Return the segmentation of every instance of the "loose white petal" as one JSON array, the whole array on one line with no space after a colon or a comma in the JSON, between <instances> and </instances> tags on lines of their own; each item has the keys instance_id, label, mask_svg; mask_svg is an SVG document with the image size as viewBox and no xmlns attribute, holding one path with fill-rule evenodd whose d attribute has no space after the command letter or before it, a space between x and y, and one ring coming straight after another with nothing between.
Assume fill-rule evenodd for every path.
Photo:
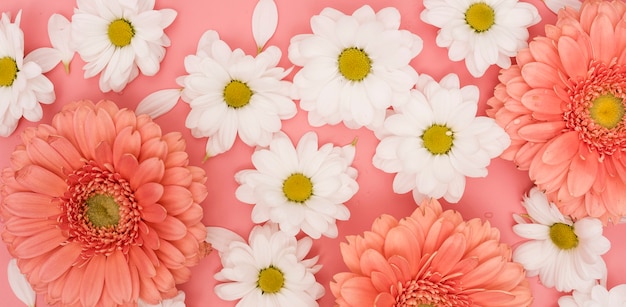
<instances>
[{"instance_id":1,"label":"loose white petal","mask_svg":"<svg viewBox=\"0 0 626 307\"><path fill-rule=\"evenodd\" d=\"M544 0L545 4L550 10L556 14L560 10L566 7L570 7L576 10L579 10L581 6L582 2L579 0Z\"/></svg>"},{"instance_id":2,"label":"loose white petal","mask_svg":"<svg viewBox=\"0 0 626 307\"><path fill-rule=\"evenodd\" d=\"M62 56L60 52L56 49L44 47L36 49L31 52L24 58L24 62L34 62L41 67L41 73L45 73L51 70L58 65L58 63L62 61Z\"/></svg>"},{"instance_id":3,"label":"loose white petal","mask_svg":"<svg viewBox=\"0 0 626 307\"><path fill-rule=\"evenodd\" d=\"M261 51L267 42L274 34L276 30L278 22L278 14L277 7L274 0L259 0L253 12L252 19L252 28L253 36L258 48L259 53Z\"/></svg>"},{"instance_id":4,"label":"loose white petal","mask_svg":"<svg viewBox=\"0 0 626 307\"><path fill-rule=\"evenodd\" d=\"M181 291L180 290L176 296L170 299L166 299L164 300L160 303L155 305L149 304L145 302L139 298L137 305L139 307L184 307L186 306L185 301L185 292Z\"/></svg>"},{"instance_id":5,"label":"loose white petal","mask_svg":"<svg viewBox=\"0 0 626 307\"><path fill-rule=\"evenodd\" d=\"M136 114L148 114L151 118L156 118L168 112L173 109L176 104L181 97L182 89L165 89L153 93L144 98L139 104L136 109Z\"/></svg>"},{"instance_id":6,"label":"loose white petal","mask_svg":"<svg viewBox=\"0 0 626 307\"><path fill-rule=\"evenodd\" d=\"M207 227L207 233L205 241L211 244L212 248L218 251L220 254L225 252L229 249L229 245L233 242L246 242L243 238L230 230L220 227Z\"/></svg>"},{"instance_id":7,"label":"loose white petal","mask_svg":"<svg viewBox=\"0 0 626 307\"><path fill-rule=\"evenodd\" d=\"M61 61L64 65L66 72L69 72L69 65L74 56L74 51L71 45L71 25L69 20L60 14L53 14L48 21L48 30L49 38L53 48L57 50L61 59Z\"/></svg>"},{"instance_id":8,"label":"loose white petal","mask_svg":"<svg viewBox=\"0 0 626 307\"><path fill-rule=\"evenodd\" d=\"M8 276L9 284L11 288L17 297L25 304L30 307L34 307L36 302L36 295L34 291L31 287L26 278L20 271L17 265L16 259L11 259L8 264Z\"/></svg>"}]
</instances>

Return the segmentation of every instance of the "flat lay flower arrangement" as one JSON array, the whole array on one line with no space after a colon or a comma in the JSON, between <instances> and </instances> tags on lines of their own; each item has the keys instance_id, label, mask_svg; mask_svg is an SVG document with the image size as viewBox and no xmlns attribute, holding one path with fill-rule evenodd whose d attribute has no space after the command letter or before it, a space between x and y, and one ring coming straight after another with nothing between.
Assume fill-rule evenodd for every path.
<instances>
[{"instance_id":1,"label":"flat lay flower arrangement","mask_svg":"<svg viewBox=\"0 0 626 307\"><path fill-rule=\"evenodd\" d=\"M605 237L626 215L626 107L626 5L622 0L548 1L535 3L511 0L425 0L412 12L391 5L359 3L349 10L326 6L305 17L297 31L278 39L285 16L298 7L274 0L245 1L245 31L187 26L185 39L190 41L176 63L167 57L176 44L177 22L186 18L182 11L155 0L77 0L69 11L47 15L46 41L34 47L23 29L29 7L3 11L0 21L0 134L10 145L2 159L0 215L2 238L8 252L6 290L25 305L96 306L525 306L547 301L536 293L553 292L551 306L623 306L626 302L626 286L610 280L620 271L604 259L619 242ZM509 165L506 172L525 177L511 205L482 194L482 200L507 208L495 220L492 213L464 215L473 207L467 196L493 174L492 164ZM90 86L79 88L68 83L77 73ZM149 85L155 77L161 81L139 93L132 90L135 84ZM508 183L496 180L481 192L504 188ZM210 302L192 299L208 291L215 293ZM405 27L406 19L420 19L420 27ZM430 62L434 49L447 64ZM343 224L360 221L349 233ZM378 198L379 191L388 191L393 197ZM490 87L476 85L481 80L491 80ZM362 217L367 210L375 213L370 220ZM307 125L294 126L296 118ZM219 164L229 171L216 171Z\"/></svg>"}]
</instances>

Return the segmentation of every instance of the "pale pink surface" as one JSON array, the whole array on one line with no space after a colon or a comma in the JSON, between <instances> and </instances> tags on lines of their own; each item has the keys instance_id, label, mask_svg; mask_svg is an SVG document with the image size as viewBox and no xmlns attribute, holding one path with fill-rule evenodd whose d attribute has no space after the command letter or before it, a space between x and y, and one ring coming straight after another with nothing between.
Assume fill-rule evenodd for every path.
<instances>
[{"instance_id":1,"label":"pale pink surface","mask_svg":"<svg viewBox=\"0 0 626 307\"><path fill-rule=\"evenodd\" d=\"M233 48L241 48L248 53L256 52L250 26L252 13L256 0L158 0L155 8L174 8L178 13L176 20L166 31L172 41L158 74L154 77L140 76L121 93L102 94L98 88L98 78L83 79L82 62L77 55L73 61L70 75L66 75L61 65L45 75L54 82L57 99L53 105L43 105L44 117L41 123L48 123L66 102L84 99L96 101L103 99L113 100L121 107L135 108L141 99L157 90L176 87L175 78L184 74L183 57L195 53L197 42L204 31L211 29L218 31L221 38ZM370 228L374 219L384 212L399 218L409 215L416 208L411 195L395 195L391 185L393 174L386 174L372 166L371 161L377 141L370 130L351 130L342 126L310 128L306 120L306 112L299 110L297 116L284 123L283 130L295 141L307 131L314 130L318 133L320 143L333 142L338 145L349 144L355 137L359 138L354 166L359 172L360 191L346 204L353 214L348 222L338 222L339 237L335 239L323 238L315 241L311 252L319 254L323 269L315 276L326 288L326 295L319 301L321 306L332 306L334 299L328 286L333 275L347 269L340 257L339 244L346 235L361 233ZM424 39L424 50L411 62L418 72L429 74L438 80L451 71L459 74L461 85L476 84L481 90L479 115L484 115L485 102L492 94L497 81L498 67L491 67L481 79L471 77L462 62L452 63L447 58L447 50L435 45L436 28L421 22L418 14L424 9L420 1L394 0L276 0L279 12L279 22L276 34L268 43L284 50L281 66L290 67L286 54L289 39L296 34L311 33L309 19L328 5L349 14L366 3L377 11L390 5L399 9L402 15L401 29L412 31ZM206 225L226 227L245 237L253 226L250 217L252 207L235 199L236 183L233 176L239 170L253 168L250 158L253 149L237 140L231 151L202 163L206 139L194 139L183 123L190 107L180 101L173 111L157 119L164 132L181 131L187 143L190 164L200 166L207 171L209 195L203 205L206 214L203 221ZM454 205L442 203L445 210L452 208L460 211L465 219L478 218L489 220L492 225L500 229L503 241L515 247L522 240L512 232L512 213L523 213L520 200L532 185L526 172L518 171L513 164L498 158L492 161L488 177L480 179L468 179L465 194L459 203ZM47 36L47 22L51 14L58 13L70 18L76 1L4 0L0 4L0 12L10 12L14 16L22 9L22 26L25 36L25 53L40 47L50 46ZM212 253L194 268L191 281L181 287L187 294L187 306L234 306L236 302L224 302L217 298L212 290L216 282L212 276L221 269L217 253ZM626 282L626 275L620 274L621 264L620 259L626 252L626 246L617 240L626 230L626 225L605 227L605 234L612 242L612 249L604 256L609 270L608 287ZM23 306L8 287L6 268L10 258L4 245L0 249L0 296L3 306ZM7 167L9 154L19 142L19 135L25 127L37 125L21 120L14 136L0 139L0 168ZM552 289L545 289L535 279L531 279L535 300L534 306L548 307L557 306L556 300L561 295ZM543 25L556 19L541 1L531 1L540 11L543 21L530 29L531 36L544 33ZM38 297L38 307L46 306L42 297Z\"/></svg>"}]
</instances>

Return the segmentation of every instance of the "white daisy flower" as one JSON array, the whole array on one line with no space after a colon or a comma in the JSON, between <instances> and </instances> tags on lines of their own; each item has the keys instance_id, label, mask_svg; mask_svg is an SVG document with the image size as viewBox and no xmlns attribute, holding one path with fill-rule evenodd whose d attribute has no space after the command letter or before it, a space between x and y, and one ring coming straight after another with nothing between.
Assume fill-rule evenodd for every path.
<instances>
[{"instance_id":1,"label":"white daisy flower","mask_svg":"<svg viewBox=\"0 0 626 307\"><path fill-rule=\"evenodd\" d=\"M177 296L176 296L172 298L163 300L163 301L158 304L155 305L149 304L140 299L138 301L137 307L186 307L185 300L185 292L179 290Z\"/></svg>"},{"instance_id":2,"label":"white daisy flower","mask_svg":"<svg viewBox=\"0 0 626 307\"><path fill-rule=\"evenodd\" d=\"M182 78L183 88L182 99L190 105L191 110L186 120L186 127L190 129L194 137L209 137L206 147L207 156L214 156L229 150L238 134L244 143L250 146L266 146L270 143L273 133L280 131L283 120L291 118L296 114L297 110L292 98L296 98L292 91L292 83L283 79L290 71L276 66L281 58L281 50L272 45L254 57L247 55L240 49L231 50L227 44L221 40L216 31L207 31L200 40L196 55L190 55L185 58L185 67L188 74Z\"/></svg>"},{"instance_id":3,"label":"white daisy flower","mask_svg":"<svg viewBox=\"0 0 626 307\"><path fill-rule=\"evenodd\" d=\"M518 50L526 47L529 36L528 27L538 23L541 19L536 8L530 3L519 2L515 0L451 0L447 1L435 0L423 0L425 9L420 16L424 22L440 28L436 38L436 45L448 48L448 55L451 61L465 60L465 64L472 76L479 77L483 75L489 66L495 64L502 68L508 68L511 63L510 58L516 56Z\"/></svg>"},{"instance_id":4,"label":"white daisy flower","mask_svg":"<svg viewBox=\"0 0 626 307\"><path fill-rule=\"evenodd\" d=\"M308 259L304 259L312 247L312 238L304 237L299 240L279 230L276 225L270 223L262 226L258 225L251 230L248 242L236 234L226 229L218 227L207 227L207 240L219 253L223 269L214 276L217 280L223 282L215 287L215 292L221 299L229 301L239 300L237 307L268 306L282 307L301 306L318 306L316 300L322 297L325 291L323 286L316 281L314 274L320 270L321 265L317 265L318 256Z\"/></svg>"},{"instance_id":5,"label":"white daisy flower","mask_svg":"<svg viewBox=\"0 0 626 307\"><path fill-rule=\"evenodd\" d=\"M390 7L376 12L369 6L365 5L349 16L331 8L325 8L320 14L311 18L311 26L313 34L302 34L292 37L289 49L289 60L302 68L294 77L294 85L299 89L300 99L300 107L308 112L308 119L311 126L333 125L343 121L347 127L356 128L367 126L371 129L381 125L384 120L386 108L402 104L407 99L409 91L414 85L417 74L409 63L422 49L422 39L406 30L399 30L400 14L397 9Z\"/></svg>"},{"instance_id":6,"label":"white daisy flower","mask_svg":"<svg viewBox=\"0 0 626 307\"><path fill-rule=\"evenodd\" d=\"M21 10L12 24L9 14L3 12L0 21L0 136L8 136L14 132L18 124L19 119L23 117L27 120L34 122L39 121L44 114L40 103L47 104L53 103L55 99L54 87L51 81L41 73L47 72L37 63L42 60L36 50L24 58L24 34L20 28Z\"/></svg>"},{"instance_id":7,"label":"white daisy flower","mask_svg":"<svg viewBox=\"0 0 626 307\"><path fill-rule=\"evenodd\" d=\"M108 92L112 90L116 92L122 91L126 85L137 77L140 70L143 75L152 76L156 74L165 55L165 47L170 46L170 41L164 31L174 20L177 14L173 9L154 10L155 0L77 0L77 7L72 18L71 31L73 48L87 64L83 67L85 78L90 78L100 74L99 84L101 91Z\"/></svg>"},{"instance_id":8,"label":"white daisy flower","mask_svg":"<svg viewBox=\"0 0 626 307\"><path fill-rule=\"evenodd\" d=\"M393 182L393 191L400 194L412 191L416 202L421 203L423 199L431 197L436 198L444 197L448 202L458 202L464 192L466 177L486 177L487 167L492 159L500 155L510 144L510 139L503 129L498 126L492 118L476 116L479 93L476 86L467 86L460 88L458 75L449 74L438 83L427 75L421 75L418 80L417 89L412 92L412 99L406 104L395 109L384 123L384 133L376 133L381 139L373 159L374 166L388 173L397 173Z\"/></svg>"},{"instance_id":9,"label":"white daisy flower","mask_svg":"<svg viewBox=\"0 0 626 307\"><path fill-rule=\"evenodd\" d=\"M359 189L356 181L357 171L351 165L356 151L353 144L342 147L335 147L329 143L322 145L318 150L318 138L314 132L308 132L300 140L295 148L289 138L283 132L277 133L267 149L261 149L252 154L252 161L256 169L244 170L237 173L234 178L240 185L236 191L236 196L240 201L254 205L252 216L253 222L258 223L269 221L279 224L280 229L291 235L296 235L300 230L313 238L318 238L323 235L329 237L337 237L338 232L335 220L347 220L351 214L343 203L349 200Z\"/></svg>"},{"instance_id":10,"label":"white daisy flower","mask_svg":"<svg viewBox=\"0 0 626 307\"><path fill-rule=\"evenodd\" d=\"M527 276L538 276L545 287L555 287L557 291L567 292L573 290L587 290L596 284L598 280L605 281L607 272L605 263L601 256L610 249L610 241L602 235L603 226L601 221L595 218L584 218L574 222L568 217L561 214L556 206L548 201L544 193L535 187L530 192L528 196L524 198L523 205L527 211L530 222L518 215L514 215L517 224L512 227L517 235L530 240L515 248L513 255L513 260L522 264L527 271Z\"/></svg>"},{"instance_id":11,"label":"white daisy flower","mask_svg":"<svg viewBox=\"0 0 626 307\"><path fill-rule=\"evenodd\" d=\"M572 295L564 296L560 297L558 301L559 307L589 307L593 306L612 307L621 307L626 306L626 284L621 284L610 289L609 291L604 285L596 285L591 289L589 293L574 290Z\"/></svg>"}]
</instances>

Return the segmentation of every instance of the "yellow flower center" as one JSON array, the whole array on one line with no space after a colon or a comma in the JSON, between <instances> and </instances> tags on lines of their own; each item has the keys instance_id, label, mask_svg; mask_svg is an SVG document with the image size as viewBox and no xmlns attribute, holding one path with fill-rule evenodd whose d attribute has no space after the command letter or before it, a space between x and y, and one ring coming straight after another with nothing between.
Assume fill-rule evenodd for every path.
<instances>
[{"instance_id":1,"label":"yellow flower center","mask_svg":"<svg viewBox=\"0 0 626 307\"><path fill-rule=\"evenodd\" d=\"M609 129L615 128L623 120L625 111L622 99L618 98L611 94L606 94L596 98L592 103L592 106L589 108L590 116L597 124Z\"/></svg>"},{"instance_id":2,"label":"yellow flower center","mask_svg":"<svg viewBox=\"0 0 626 307\"><path fill-rule=\"evenodd\" d=\"M118 223L120 218L119 209L119 205L117 204L112 196L104 194L96 194L86 199L86 215L89 221L96 227L103 227L116 226Z\"/></svg>"},{"instance_id":3,"label":"yellow flower center","mask_svg":"<svg viewBox=\"0 0 626 307\"><path fill-rule=\"evenodd\" d=\"M371 69L371 60L367 54L361 49L354 47L343 50L338 58L338 67L340 72L347 80L354 81L361 81L370 73Z\"/></svg>"},{"instance_id":4,"label":"yellow flower center","mask_svg":"<svg viewBox=\"0 0 626 307\"><path fill-rule=\"evenodd\" d=\"M263 294L267 293L271 293L270 294L279 292L284 286L284 276L282 272L278 269L272 266L262 269L259 273L259 275L257 283L257 287L260 288Z\"/></svg>"},{"instance_id":5,"label":"yellow flower center","mask_svg":"<svg viewBox=\"0 0 626 307\"><path fill-rule=\"evenodd\" d=\"M571 249L577 247L579 241L577 235L575 234L573 226L568 225L563 223L554 223L550 228L549 234L552 241L557 247L563 250Z\"/></svg>"},{"instance_id":6,"label":"yellow flower center","mask_svg":"<svg viewBox=\"0 0 626 307\"><path fill-rule=\"evenodd\" d=\"M310 179L302 174L298 173L294 173L287 178L283 183L283 193L287 199L293 202L303 203L311 197L313 193L313 184Z\"/></svg>"},{"instance_id":7,"label":"yellow flower center","mask_svg":"<svg viewBox=\"0 0 626 307\"><path fill-rule=\"evenodd\" d=\"M108 36L112 44L118 47L124 47L130 45L131 41L135 34L135 30L130 22L124 19L117 19L109 24L108 31Z\"/></svg>"},{"instance_id":8,"label":"yellow flower center","mask_svg":"<svg viewBox=\"0 0 626 307\"><path fill-rule=\"evenodd\" d=\"M465 13L465 19L467 24L476 32L483 32L489 30L495 23L495 13L493 8L483 2L478 2L480 3L475 3L470 6Z\"/></svg>"},{"instance_id":9,"label":"yellow flower center","mask_svg":"<svg viewBox=\"0 0 626 307\"><path fill-rule=\"evenodd\" d=\"M453 146L453 132L447 127L443 125L433 125L426 130L422 136L423 144L426 149L433 154L447 154Z\"/></svg>"},{"instance_id":10,"label":"yellow flower center","mask_svg":"<svg viewBox=\"0 0 626 307\"><path fill-rule=\"evenodd\" d=\"M251 98L253 94L252 90L244 83L240 81L236 80L232 80L224 89L223 96L225 101L227 105L233 108L240 108L245 106L249 103Z\"/></svg>"},{"instance_id":11,"label":"yellow flower center","mask_svg":"<svg viewBox=\"0 0 626 307\"><path fill-rule=\"evenodd\" d=\"M434 305L428 304L418 304L417 307L435 307Z\"/></svg>"},{"instance_id":12,"label":"yellow flower center","mask_svg":"<svg viewBox=\"0 0 626 307\"><path fill-rule=\"evenodd\" d=\"M9 57L0 58L0 86L7 86L5 87L11 86L17 77L17 73L19 72L16 61Z\"/></svg>"}]
</instances>

